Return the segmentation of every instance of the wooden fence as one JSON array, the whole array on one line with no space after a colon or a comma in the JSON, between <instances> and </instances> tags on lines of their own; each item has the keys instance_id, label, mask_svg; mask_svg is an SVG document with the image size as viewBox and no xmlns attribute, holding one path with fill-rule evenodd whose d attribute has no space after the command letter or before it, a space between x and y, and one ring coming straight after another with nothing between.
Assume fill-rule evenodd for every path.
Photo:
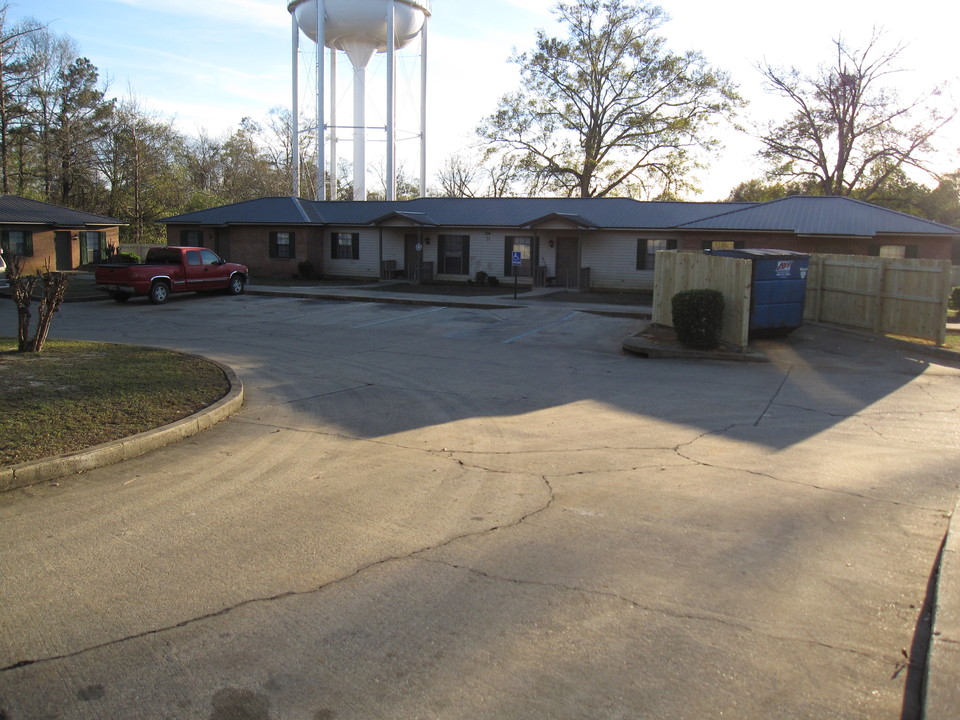
<instances>
[{"instance_id":1,"label":"wooden fence","mask_svg":"<svg viewBox=\"0 0 960 720\"><path fill-rule=\"evenodd\" d=\"M932 340L941 346L944 342L951 280L951 266L948 260L922 260L843 255L811 255L807 284L804 320L832 323L883 333L899 334Z\"/></svg>"},{"instance_id":2,"label":"wooden fence","mask_svg":"<svg viewBox=\"0 0 960 720\"><path fill-rule=\"evenodd\" d=\"M721 341L742 351L746 349L748 342L752 263L748 260L686 252L660 251L656 255L652 319L654 323L672 327L672 296L678 292L691 289L714 289L720 291L724 298L724 313Z\"/></svg>"}]
</instances>

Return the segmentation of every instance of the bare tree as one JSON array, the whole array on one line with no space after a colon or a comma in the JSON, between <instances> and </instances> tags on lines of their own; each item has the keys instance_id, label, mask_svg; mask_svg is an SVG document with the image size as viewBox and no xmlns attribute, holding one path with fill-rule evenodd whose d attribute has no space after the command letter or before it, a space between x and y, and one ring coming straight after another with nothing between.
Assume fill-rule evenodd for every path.
<instances>
[{"instance_id":1,"label":"bare tree","mask_svg":"<svg viewBox=\"0 0 960 720\"><path fill-rule=\"evenodd\" d=\"M460 153L455 153L448 156L437 175L440 185L441 194L446 197L461 198L470 198L478 196L477 184L482 174L482 170L477 161L467 157Z\"/></svg>"},{"instance_id":2,"label":"bare tree","mask_svg":"<svg viewBox=\"0 0 960 720\"><path fill-rule=\"evenodd\" d=\"M931 149L931 140L956 114L955 109L943 114L936 109L935 102L941 91L935 88L904 102L886 82L898 71L896 65L904 49L902 44L885 51L880 45L882 34L876 29L864 49L851 48L841 39L834 40L834 57L830 65L822 66L816 76L804 76L797 68L783 69L764 64L758 68L765 78L769 89L792 103L795 110L780 124L771 123L760 138L765 146L759 153L770 165L769 176L813 185L824 195L856 196L868 200L895 174L904 167L926 168L924 157Z\"/></svg>"},{"instance_id":3,"label":"bare tree","mask_svg":"<svg viewBox=\"0 0 960 720\"><path fill-rule=\"evenodd\" d=\"M699 152L711 150L717 143L708 130L713 122L732 111L741 101L727 75L710 67L701 55L692 51L679 56L668 52L658 30L666 19L662 9L639 0L558 0L554 10L568 31L568 38L555 38L538 31L535 50L513 57L522 70L522 89L503 97L495 114L485 120L478 132L488 143L515 156L517 172L547 190L580 197L600 197L620 194L660 196L686 186L685 174L694 164Z\"/></svg>"}]
</instances>

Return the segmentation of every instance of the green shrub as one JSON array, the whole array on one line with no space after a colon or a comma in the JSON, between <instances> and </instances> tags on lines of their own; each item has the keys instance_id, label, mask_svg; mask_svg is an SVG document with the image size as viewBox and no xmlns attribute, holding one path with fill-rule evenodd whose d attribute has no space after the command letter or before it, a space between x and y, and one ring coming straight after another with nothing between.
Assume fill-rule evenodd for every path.
<instances>
[{"instance_id":1,"label":"green shrub","mask_svg":"<svg viewBox=\"0 0 960 720\"><path fill-rule=\"evenodd\" d=\"M486 279L486 284L492 287L496 287L500 285L500 282L497 277L493 276L488 276Z\"/></svg>"},{"instance_id":2,"label":"green shrub","mask_svg":"<svg viewBox=\"0 0 960 720\"><path fill-rule=\"evenodd\" d=\"M678 342L691 348L701 350L713 349L719 345L722 329L722 320L724 304L722 293L716 290L704 289L681 291L672 297L672 320Z\"/></svg>"},{"instance_id":3,"label":"green shrub","mask_svg":"<svg viewBox=\"0 0 960 720\"><path fill-rule=\"evenodd\" d=\"M950 307L956 311L960 311L960 286L953 288L950 298Z\"/></svg>"},{"instance_id":4,"label":"green shrub","mask_svg":"<svg viewBox=\"0 0 960 720\"><path fill-rule=\"evenodd\" d=\"M484 285L489 275L483 270L478 270L475 275L475 280L479 285Z\"/></svg>"},{"instance_id":5,"label":"green shrub","mask_svg":"<svg viewBox=\"0 0 960 720\"><path fill-rule=\"evenodd\" d=\"M116 263L138 264L142 262L141 258L136 253L130 252L118 252L113 259Z\"/></svg>"}]
</instances>

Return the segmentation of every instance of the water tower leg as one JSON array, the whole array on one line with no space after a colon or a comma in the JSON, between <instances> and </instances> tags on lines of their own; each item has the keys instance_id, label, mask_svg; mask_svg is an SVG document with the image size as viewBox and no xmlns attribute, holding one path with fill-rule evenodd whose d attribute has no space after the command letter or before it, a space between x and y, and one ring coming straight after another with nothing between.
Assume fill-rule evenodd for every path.
<instances>
[{"instance_id":1,"label":"water tower leg","mask_svg":"<svg viewBox=\"0 0 960 720\"><path fill-rule=\"evenodd\" d=\"M329 200L338 200L338 181L337 177L338 149L336 100L337 96L337 50L331 47L330 52L330 92L332 100L331 104L330 159Z\"/></svg>"},{"instance_id":2,"label":"water tower leg","mask_svg":"<svg viewBox=\"0 0 960 720\"><path fill-rule=\"evenodd\" d=\"M295 15L291 13L292 25L292 101L291 124L291 151L292 197L299 197L300 191L300 184L299 161L300 155L298 114L299 110L299 82L298 78L299 62L299 26Z\"/></svg>"},{"instance_id":3,"label":"water tower leg","mask_svg":"<svg viewBox=\"0 0 960 720\"><path fill-rule=\"evenodd\" d=\"M385 198L388 202L396 200L397 183L396 178L396 165L395 108L396 104L395 83L395 46L396 42L395 21L395 2L390 2L388 6L387 19L387 44L386 48L387 64L387 97L386 120L386 167Z\"/></svg>"},{"instance_id":4,"label":"water tower leg","mask_svg":"<svg viewBox=\"0 0 960 720\"><path fill-rule=\"evenodd\" d=\"M324 55L325 21L326 8L324 0L317 0L317 36L316 76L317 136L317 166L316 199L321 201L325 199L325 152L324 101L325 81L324 74L325 70Z\"/></svg>"},{"instance_id":5,"label":"water tower leg","mask_svg":"<svg viewBox=\"0 0 960 720\"><path fill-rule=\"evenodd\" d=\"M354 140L353 195L355 201L362 201L366 200L365 178L366 174L365 151L365 93L366 65L360 67L354 66Z\"/></svg>"},{"instance_id":6,"label":"water tower leg","mask_svg":"<svg viewBox=\"0 0 960 720\"><path fill-rule=\"evenodd\" d=\"M421 77L420 100L421 104L420 111L420 196L425 197L427 193L427 167L426 144L427 110L427 33L429 18L425 18L421 31Z\"/></svg>"}]
</instances>

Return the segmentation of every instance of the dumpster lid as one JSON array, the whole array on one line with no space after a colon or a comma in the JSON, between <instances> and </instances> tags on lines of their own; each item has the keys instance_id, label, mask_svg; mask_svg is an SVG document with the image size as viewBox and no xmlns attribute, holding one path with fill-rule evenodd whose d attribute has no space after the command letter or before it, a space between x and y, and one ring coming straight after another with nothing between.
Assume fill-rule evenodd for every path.
<instances>
[{"instance_id":1,"label":"dumpster lid","mask_svg":"<svg viewBox=\"0 0 960 720\"><path fill-rule=\"evenodd\" d=\"M780 249L749 248L747 249L709 249L705 250L706 254L729 257L752 259L808 258L810 254L795 251Z\"/></svg>"}]
</instances>

